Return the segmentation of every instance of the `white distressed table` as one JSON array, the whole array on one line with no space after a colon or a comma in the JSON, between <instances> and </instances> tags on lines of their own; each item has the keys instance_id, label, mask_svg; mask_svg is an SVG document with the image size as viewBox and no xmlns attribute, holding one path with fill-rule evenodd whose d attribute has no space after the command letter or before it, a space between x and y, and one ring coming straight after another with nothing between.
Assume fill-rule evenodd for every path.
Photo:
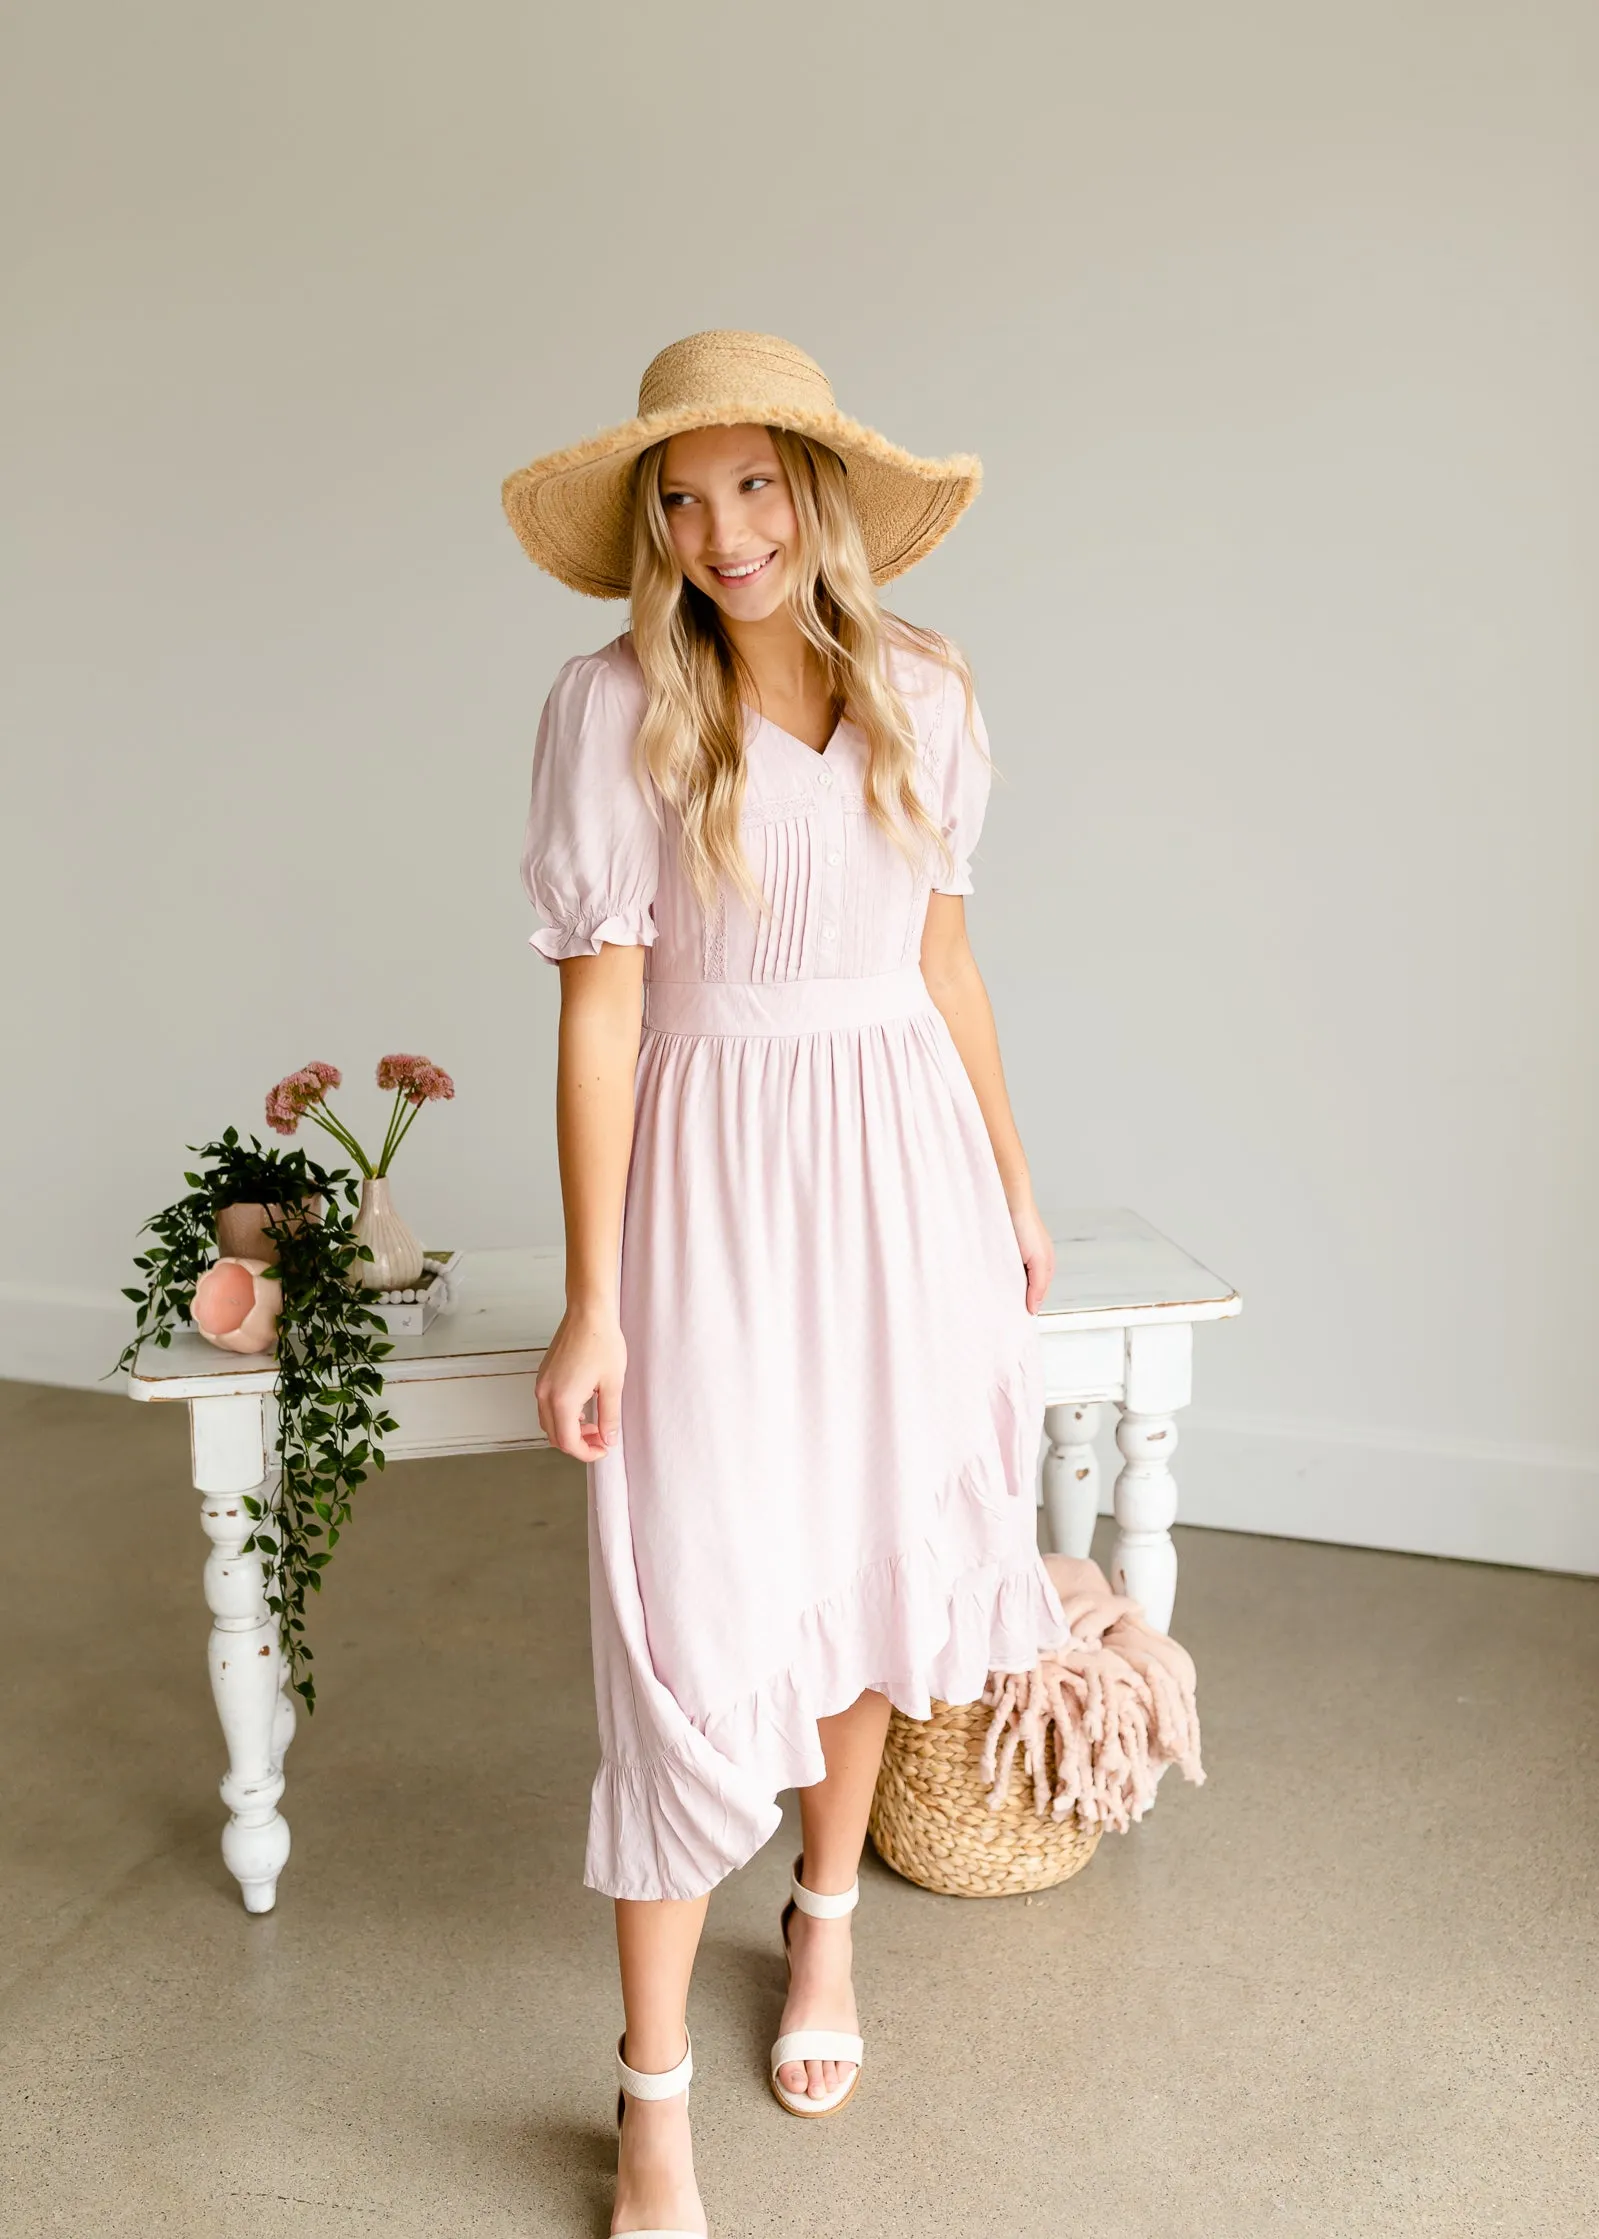
<instances>
[{"instance_id":1,"label":"white distressed table","mask_svg":"<svg viewBox=\"0 0 1599 2239\"><path fill-rule=\"evenodd\" d=\"M1101 1495L1095 1441L1102 1404L1118 1407L1112 1585L1140 1600L1155 1627L1169 1628L1178 1568L1170 1532L1178 1500L1170 1463L1178 1438L1175 1414L1190 1398L1193 1325L1239 1313L1239 1295L1132 1212L1062 1213L1050 1219L1058 1270L1041 1314L1047 1402L1041 1496L1051 1547L1083 1556L1088 1550ZM128 1385L135 1400L185 1402L189 1410L193 1480L211 1547L203 1579L213 1623L209 1646L211 1681L229 1760L220 1790L230 1815L222 1837L223 1857L252 1913L271 1910L291 1840L279 1807L296 1712L264 1592L261 1559L240 1553L251 1528L242 1495L272 1505L275 1495L273 1361L224 1353L194 1334L178 1333L168 1349L143 1346ZM395 1339L385 1366L385 1404L400 1426L385 1443L391 1460L544 1446L534 1400L534 1374L564 1309L563 1255L553 1249L490 1250L466 1256L460 1303L420 1336Z\"/></svg>"}]
</instances>

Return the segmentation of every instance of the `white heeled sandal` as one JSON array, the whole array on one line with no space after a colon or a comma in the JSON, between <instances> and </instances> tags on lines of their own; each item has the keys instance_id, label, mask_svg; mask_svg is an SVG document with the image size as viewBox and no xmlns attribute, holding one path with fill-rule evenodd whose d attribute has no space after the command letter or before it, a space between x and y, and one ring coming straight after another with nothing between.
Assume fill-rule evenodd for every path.
<instances>
[{"instance_id":1,"label":"white heeled sandal","mask_svg":"<svg viewBox=\"0 0 1599 2239\"><path fill-rule=\"evenodd\" d=\"M643 2100L662 2100L683 2092L686 2098L692 2074L692 2041L686 2029L686 2050L682 2061L671 2070L653 2073L633 2070L621 2055L626 2032L618 2039L616 2057L618 2082L617 2121L621 2128L627 2096ZM620 2239L704 2239L704 2235L680 2230L649 2229L620 2235Z\"/></svg>"},{"instance_id":2,"label":"white heeled sandal","mask_svg":"<svg viewBox=\"0 0 1599 2239\"><path fill-rule=\"evenodd\" d=\"M828 2115L843 2107L859 2081L864 2045L859 2034L809 2027L780 2035L771 2048L770 2081L774 2096L789 2113L808 2118ZM840 1918L853 1911L859 1900L858 1878L843 1894L821 1894L803 1887L797 1876L803 1857L795 1859L791 1873L791 1894L780 1918L786 1956L789 1950L789 1928L795 1909L815 1918ZM788 2063L818 2060L855 2063L849 2081L825 2096L789 2092L779 2081L778 2070Z\"/></svg>"}]
</instances>

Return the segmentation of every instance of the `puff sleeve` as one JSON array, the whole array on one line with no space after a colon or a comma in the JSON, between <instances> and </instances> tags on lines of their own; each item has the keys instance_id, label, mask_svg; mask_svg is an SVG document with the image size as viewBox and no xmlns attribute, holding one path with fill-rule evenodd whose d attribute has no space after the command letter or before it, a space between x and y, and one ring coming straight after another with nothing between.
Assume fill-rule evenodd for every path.
<instances>
[{"instance_id":1,"label":"puff sleeve","mask_svg":"<svg viewBox=\"0 0 1599 2239\"><path fill-rule=\"evenodd\" d=\"M602 943L654 945L660 828L633 765L633 749L646 698L635 664L624 664L613 647L569 661L559 673L542 710L534 747L530 799L521 860L522 887L547 923L530 936L531 945L550 962L599 951Z\"/></svg>"},{"instance_id":2,"label":"puff sleeve","mask_svg":"<svg viewBox=\"0 0 1599 2239\"><path fill-rule=\"evenodd\" d=\"M950 876L933 879L932 892L969 895L974 889L969 861L982 829L990 792L992 775L986 729L975 702L968 722L965 688L960 676L952 671L946 673L942 731L945 746L938 775L941 824L955 858Z\"/></svg>"}]
</instances>

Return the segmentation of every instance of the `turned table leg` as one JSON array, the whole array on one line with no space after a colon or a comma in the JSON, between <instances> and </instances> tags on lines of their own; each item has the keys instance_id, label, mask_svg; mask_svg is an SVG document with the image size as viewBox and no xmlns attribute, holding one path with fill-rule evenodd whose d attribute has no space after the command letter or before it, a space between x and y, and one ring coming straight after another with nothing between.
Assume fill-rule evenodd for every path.
<instances>
[{"instance_id":1,"label":"turned table leg","mask_svg":"<svg viewBox=\"0 0 1599 2239\"><path fill-rule=\"evenodd\" d=\"M268 1471L261 1396L254 1394L190 1401L194 1483L202 1495L201 1522L212 1544L204 1575L206 1600L214 1618L209 1651L211 1685L229 1756L220 1794L231 1815L221 1837L224 1862L240 1884L247 1911L265 1913L275 1904L277 1880L290 1851L290 1832L277 1807L284 1790L283 1759L296 1724L275 1618L266 1608L262 1557L239 1552L254 1525L243 1504L246 1493L269 1507L275 1503L275 1480Z\"/></svg>"},{"instance_id":2,"label":"turned table leg","mask_svg":"<svg viewBox=\"0 0 1599 2239\"><path fill-rule=\"evenodd\" d=\"M1124 1461L1112 1493L1117 1530L1109 1575L1112 1590L1138 1600L1154 1630L1169 1631L1177 1581L1177 1555L1170 1531L1177 1511L1177 1486L1169 1465L1179 1439L1173 1411L1187 1404L1191 1394L1192 1324L1154 1324L1128 1331L1125 1397L1120 1406L1115 1442Z\"/></svg>"},{"instance_id":3,"label":"turned table leg","mask_svg":"<svg viewBox=\"0 0 1599 2239\"><path fill-rule=\"evenodd\" d=\"M1100 1474L1094 1443L1100 1416L1099 1402L1060 1402L1045 1407L1044 1424L1049 1443L1043 1464L1042 1491L1049 1550L1083 1559L1089 1555L1099 1506Z\"/></svg>"}]
</instances>

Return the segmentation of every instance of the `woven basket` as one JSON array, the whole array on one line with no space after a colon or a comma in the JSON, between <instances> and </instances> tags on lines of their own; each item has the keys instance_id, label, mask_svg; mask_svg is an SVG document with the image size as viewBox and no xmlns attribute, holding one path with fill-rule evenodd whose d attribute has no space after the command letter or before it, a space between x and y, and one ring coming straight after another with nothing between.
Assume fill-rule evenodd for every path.
<instances>
[{"instance_id":1,"label":"woven basket","mask_svg":"<svg viewBox=\"0 0 1599 2239\"><path fill-rule=\"evenodd\" d=\"M957 1706L934 1702L930 1719L918 1723L893 1710L869 1821L869 1834L880 1857L899 1874L939 1894L972 1897L1014 1894L1053 1887L1081 1869L1093 1854L1103 1829L1083 1826L1073 1814L1058 1822L1036 1812L1032 1783L1019 1760L1013 1765L1006 1802L997 1812L990 1809L979 1762L992 1711L980 1702Z\"/></svg>"}]
</instances>

